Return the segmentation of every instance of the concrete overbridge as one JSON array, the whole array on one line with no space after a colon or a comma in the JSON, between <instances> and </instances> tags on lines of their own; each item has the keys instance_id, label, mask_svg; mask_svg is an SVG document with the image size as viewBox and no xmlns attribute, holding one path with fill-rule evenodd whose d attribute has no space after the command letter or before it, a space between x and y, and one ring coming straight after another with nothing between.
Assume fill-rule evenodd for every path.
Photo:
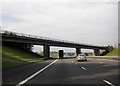
<instances>
[{"instance_id":1,"label":"concrete overbridge","mask_svg":"<svg viewBox=\"0 0 120 86\"><path fill-rule=\"evenodd\" d=\"M74 42L62 40L54 39L44 37L29 35L17 33L13 32L7 31L2 30L0 34L2 35L2 42L5 43L3 42L12 43L16 43L22 45L29 45L27 46L34 45L43 45L44 47L43 46L44 50L44 57L47 58L48 58L50 54L49 55L50 51L50 46L55 46L64 47L75 48L76 50L76 55L80 54L81 52L81 48L86 49L93 49L94 51L94 55L99 56L100 54L100 49L103 50L105 50L105 52L109 52L110 50L108 46L99 46L84 44L82 44Z\"/></svg>"}]
</instances>

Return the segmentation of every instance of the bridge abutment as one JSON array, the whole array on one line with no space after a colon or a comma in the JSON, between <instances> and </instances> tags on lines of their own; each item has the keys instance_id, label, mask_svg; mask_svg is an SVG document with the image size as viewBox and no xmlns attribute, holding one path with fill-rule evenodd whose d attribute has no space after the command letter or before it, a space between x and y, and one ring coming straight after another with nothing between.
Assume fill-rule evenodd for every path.
<instances>
[{"instance_id":1,"label":"bridge abutment","mask_svg":"<svg viewBox=\"0 0 120 86\"><path fill-rule=\"evenodd\" d=\"M49 58L50 56L50 46L46 45L44 45L44 58Z\"/></svg>"},{"instance_id":2,"label":"bridge abutment","mask_svg":"<svg viewBox=\"0 0 120 86\"><path fill-rule=\"evenodd\" d=\"M95 50L94 48L94 56L100 56L100 49L96 48Z\"/></svg>"},{"instance_id":3,"label":"bridge abutment","mask_svg":"<svg viewBox=\"0 0 120 86\"><path fill-rule=\"evenodd\" d=\"M81 48L76 48L76 54L74 55L78 56L76 55L81 54Z\"/></svg>"}]
</instances>

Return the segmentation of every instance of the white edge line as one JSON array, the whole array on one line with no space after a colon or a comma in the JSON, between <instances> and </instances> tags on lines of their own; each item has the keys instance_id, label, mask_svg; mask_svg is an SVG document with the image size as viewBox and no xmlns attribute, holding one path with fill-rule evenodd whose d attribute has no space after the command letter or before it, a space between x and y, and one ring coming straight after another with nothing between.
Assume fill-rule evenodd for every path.
<instances>
[{"instance_id":1,"label":"white edge line","mask_svg":"<svg viewBox=\"0 0 120 86\"><path fill-rule=\"evenodd\" d=\"M20 86L26 83L26 82L34 77L47 68L57 61L59 59L57 59L51 63L40 70L27 78L16 85L16 86Z\"/></svg>"},{"instance_id":2,"label":"white edge line","mask_svg":"<svg viewBox=\"0 0 120 86\"><path fill-rule=\"evenodd\" d=\"M94 59L97 60L109 61L116 62L120 62L120 60L113 60L101 59Z\"/></svg>"},{"instance_id":3,"label":"white edge line","mask_svg":"<svg viewBox=\"0 0 120 86\"><path fill-rule=\"evenodd\" d=\"M112 86L116 86L114 85L108 81L107 80L103 80L103 81Z\"/></svg>"}]
</instances>

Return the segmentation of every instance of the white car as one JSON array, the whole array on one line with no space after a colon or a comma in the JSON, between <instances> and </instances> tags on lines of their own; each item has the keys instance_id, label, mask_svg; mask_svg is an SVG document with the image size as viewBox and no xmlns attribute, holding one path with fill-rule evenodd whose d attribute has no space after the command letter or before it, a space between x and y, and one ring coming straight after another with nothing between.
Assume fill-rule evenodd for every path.
<instances>
[{"instance_id":1,"label":"white car","mask_svg":"<svg viewBox=\"0 0 120 86\"><path fill-rule=\"evenodd\" d=\"M86 55L84 54L78 54L77 58L76 56L76 61L87 61Z\"/></svg>"}]
</instances>

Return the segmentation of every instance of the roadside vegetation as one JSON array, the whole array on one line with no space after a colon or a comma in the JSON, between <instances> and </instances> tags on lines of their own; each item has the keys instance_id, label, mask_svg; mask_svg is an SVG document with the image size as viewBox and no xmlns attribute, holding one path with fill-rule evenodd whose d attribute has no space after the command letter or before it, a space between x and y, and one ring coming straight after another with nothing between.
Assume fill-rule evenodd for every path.
<instances>
[{"instance_id":1,"label":"roadside vegetation","mask_svg":"<svg viewBox=\"0 0 120 86\"><path fill-rule=\"evenodd\" d=\"M51 58L58 57L58 53L50 53L50 56ZM43 56L43 52L37 54L39 54L39 55Z\"/></svg>"},{"instance_id":2,"label":"roadside vegetation","mask_svg":"<svg viewBox=\"0 0 120 86\"><path fill-rule=\"evenodd\" d=\"M102 57L101 55L101 57L97 56L99 57L93 57L95 56L91 57L93 56L90 57L86 57L88 58L97 59L101 59L114 60L119 60L119 57L116 56L120 56L120 49L116 48L115 47L112 51Z\"/></svg>"},{"instance_id":3,"label":"roadside vegetation","mask_svg":"<svg viewBox=\"0 0 120 86\"><path fill-rule=\"evenodd\" d=\"M24 64L32 63L44 61L44 59L39 57L40 56L37 56L25 50L20 49L12 46L7 46L3 45L2 48L2 68L5 69L16 67Z\"/></svg>"},{"instance_id":4,"label":"roadside vegetation","mask_svg":"<svg viewBox=\"0 0 120 86\"><path fill-rule=\"evenodd\" d=\"M116 48L114 48L111 52L105 55L106 56L116 56L120 55L120 49Z\"/></svg>"}]
</instances>

